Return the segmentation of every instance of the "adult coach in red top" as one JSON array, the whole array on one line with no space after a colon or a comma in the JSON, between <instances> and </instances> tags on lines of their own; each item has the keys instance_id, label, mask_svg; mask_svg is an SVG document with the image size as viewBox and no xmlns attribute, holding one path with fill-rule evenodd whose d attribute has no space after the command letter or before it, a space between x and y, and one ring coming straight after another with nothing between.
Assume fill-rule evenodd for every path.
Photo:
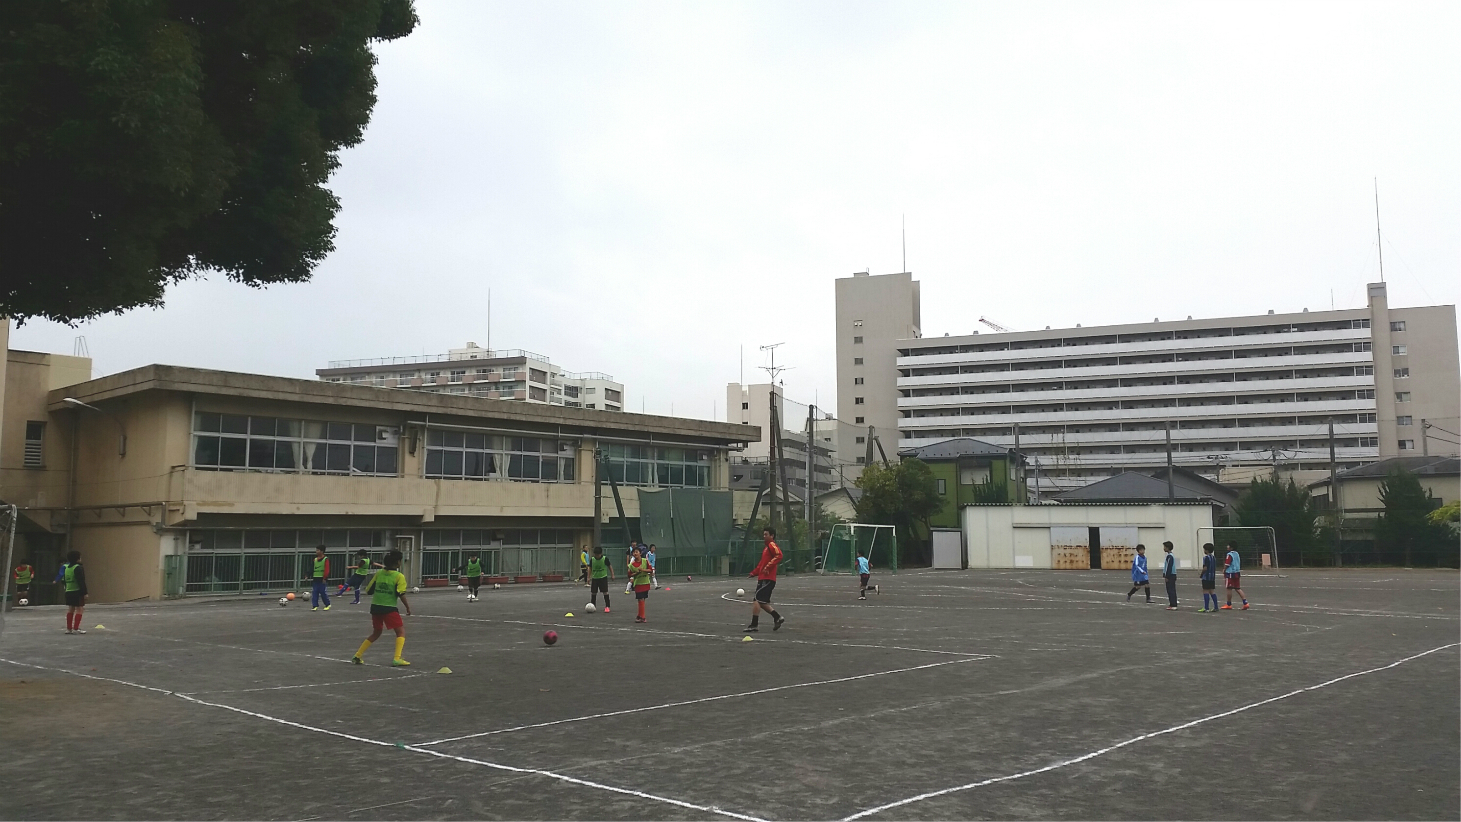
<instances>
[{"instance_id":1,"label":"adult coach in red top","mask_svg":"<svg viewBox=\"0 0 1461 822\"><path fill-rule=\"evenodd\" d=\"M779 630L785 621L771 605L771 597L776 584L777 568L784 554L774 540L775 530L767 527L763 532L764 547L762 556L757 566L749 575L758 578L752 609L750 625L745 629L745 633L758 632L759 615L763 610L774 618L773 630Z\"/></svg>"}]
</instances>

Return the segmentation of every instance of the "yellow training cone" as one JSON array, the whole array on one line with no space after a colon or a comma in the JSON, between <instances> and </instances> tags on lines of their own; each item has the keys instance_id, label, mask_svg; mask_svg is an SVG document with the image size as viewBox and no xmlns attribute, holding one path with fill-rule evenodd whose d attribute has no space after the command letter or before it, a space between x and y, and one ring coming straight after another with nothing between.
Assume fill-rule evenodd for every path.
<instances>
[{"instance_id":1,"label":"yellow training cone","mask_svg":"<svg viewBox=\"0 0 1461 822\"><path fill-rule=\"evenodd\" d=\"M742 640L742 642L749 642L753 641L753 637L749 636L744 636Z\"/></svg>"},{"instance_id":2,"label":"yellow training cone","mask_svg":"<svg viewBox=\"0 0 1461 822\"><path fill-rule=\"evenodd\" d=\"M574 614L570 612L565 614L565 617L572 617L575 615Z\"/></svg>"},{"instance_id":3,"label":"yellow training cone","mask_svg":"<svg viewBox=\"0 0 1461 822\"><path fill-rule=\"evenodd\" d=\"M436 672L439 674L451 674L452 672L450 668L446 667L442 667Z\"/></svg>"},{"instance_id":4,"label":"yellow training cone","mask_svg":"<svg viewBox=\"0 0 1461 822\"><path fill-rule=\"evenodd\" d=\"M99 624L95 626L95 629L100 630L106 630L105 626L100 624Z\"/></svg>"}]
</instances>

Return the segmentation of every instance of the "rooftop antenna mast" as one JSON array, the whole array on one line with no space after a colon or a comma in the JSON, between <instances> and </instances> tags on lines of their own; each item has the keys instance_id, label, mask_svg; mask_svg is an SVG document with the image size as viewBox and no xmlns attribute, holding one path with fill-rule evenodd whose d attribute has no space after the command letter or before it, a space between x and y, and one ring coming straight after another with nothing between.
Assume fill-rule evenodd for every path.
<instances>
[{"instance_id":1,"label":"rooftop antenna mast","mask_svg":"<svg viewBox=\"0 0 1461 822\"><path fill-rule=\"evenodd\" d=\"M907 274L908 270L906 262L906 213L902 217L902 272Z\"/></svg>"},{"instance_id":2,"label":"rooftop antenna mast","mask_svg":"<svg viewBox=\"0 0 1461 822\"><path fill-rule=\"evenodd\" d=\"M774 344L759 346L760 350L766 351L770 351L770 365L766 366L760 366L761 369L767 372L774 387L780 373L790 368L786 366L777 366L775 363L775 349L780 346L786 344L783 342L779 342Z\"/></svg>"},{"instance_id":3,"label":"rooftop antenna mast","mask_svg":"<svg viewBox=\"0 0 1461 822\"><path fill-rule=\"evenodd\" d=\"M487 298L487 346L488 354L490 357L492 348L491 343L491 291L489 287Z\"/></svg>"},{"instance_id":4,"label":"rooftop antenna mast","mask_svg":"<svg viewBox=\"0 0 1461 822\"><path fill-rule=\"evenodd\" d=\"M1380 277L1382 283L1385 282L1383 267L1383 250L1381 242L1381 235L1380 216L1378 194L1378 185L1377 178L1374 178L1375 205L1376 209L1377 229L1377 249L1379 257Z\"/></svg>"}]
</instances>

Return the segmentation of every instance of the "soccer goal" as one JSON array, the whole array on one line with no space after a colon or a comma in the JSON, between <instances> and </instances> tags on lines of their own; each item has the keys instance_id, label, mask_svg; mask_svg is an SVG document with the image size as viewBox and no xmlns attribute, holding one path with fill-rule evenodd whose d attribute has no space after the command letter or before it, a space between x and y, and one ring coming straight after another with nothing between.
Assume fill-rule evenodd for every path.
<instances>
[{"instance_id":1,"label":"soccer goal","mask_svg":"<svg viewBox=\"0 0 1461 822\"><path fill-rule=\"evenodd\" d=\"M822 573L854 573L857 566L856 559L859 552L868 557L871 567L891 572L897 572L897 560L896 527L888 525L875 525L848 523L838 523L832 527L821 556L818 571Z\"/></svg>"},{"instance_id":2,"label":"soccer goal","mask_svg":"<svg viewBox=\"0 0 1461 822\"><path fill-rule=\"evenodd\" d=\"M1215 545L1218 568L1222 569L1223 559L1230 546L1238 552L1244 568L1248 570L1259 570L1267 566L1278 568L1280 564L1274 528L1266 526L1256 527L1206 527L1198 529L1197 538L1199 546L1209 541Z\"/></svg>"}]
</instances>

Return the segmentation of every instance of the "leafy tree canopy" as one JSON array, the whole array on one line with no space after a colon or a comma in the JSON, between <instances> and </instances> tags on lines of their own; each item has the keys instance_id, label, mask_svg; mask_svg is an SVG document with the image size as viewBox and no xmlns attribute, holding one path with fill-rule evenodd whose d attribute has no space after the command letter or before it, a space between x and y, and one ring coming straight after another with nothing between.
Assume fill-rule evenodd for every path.
<instances>
[{"instance_id":1,"label":"leafy tree canopy","mask_svg":"<svg viewBox=\"0 0 1461 822\"><path fill-rule=\"evenodd\" d=\"M900 564L927 563L921 534L929 534L929 520L942 508L943 500L937 493L937 481L928 465L918 459L905 459L898 463L885 466L876 463L866 467L855 483L864 492L857 505L858 522L897 526L900 551Z\"/></svg>"},{"instance_id":2,"label":"leafy tree canopy","mask_svg":"<svg viewBox=\"0 0 1461 822\"><path fill-rule=\"evenodd\" d=\"M1439 508L1440 502L1424 488L1415 474L1397 467L1380 483L1379 494L1384 510L1377 521L1375 531L1376 549L1384 551L1398 551L1402 553L1405 565L1455 564L1456 542L1450 530L1443 524L1432 521L1431 514Z\"/></svg>"},{"instance_id":3,"label":"leafy tree canopy","mask_svg":"<svg viewBox=\"0 0 1461 822\"><path fill-rule=\"evenodd\" d=\"M1319 512L1311 496L1291 480L1286 483L1276 477L1253 480L1233 506L1240 525L1247 527L1273 527L1276 544L1275 549L1286 554L1296 551L1308 557L1318 558L1328 552L1320 542L1316 524Z\"/></svg>"},{"instance_id":4,"label":"leafy tree canopy","mask_svg":"<svg viewBox=\"0 0 1461 822\"><path fill-rule=\"evenodd\" d=\"M418 22L411 0L47 0L0 4L0 316L74 321L160 302L167 284L211 270L251 286L304 281L332 248L338 200L324 185L339 163L339 150L359 143L376 99L372 43L407 36Z\"/></svg>"}]
</instances>

